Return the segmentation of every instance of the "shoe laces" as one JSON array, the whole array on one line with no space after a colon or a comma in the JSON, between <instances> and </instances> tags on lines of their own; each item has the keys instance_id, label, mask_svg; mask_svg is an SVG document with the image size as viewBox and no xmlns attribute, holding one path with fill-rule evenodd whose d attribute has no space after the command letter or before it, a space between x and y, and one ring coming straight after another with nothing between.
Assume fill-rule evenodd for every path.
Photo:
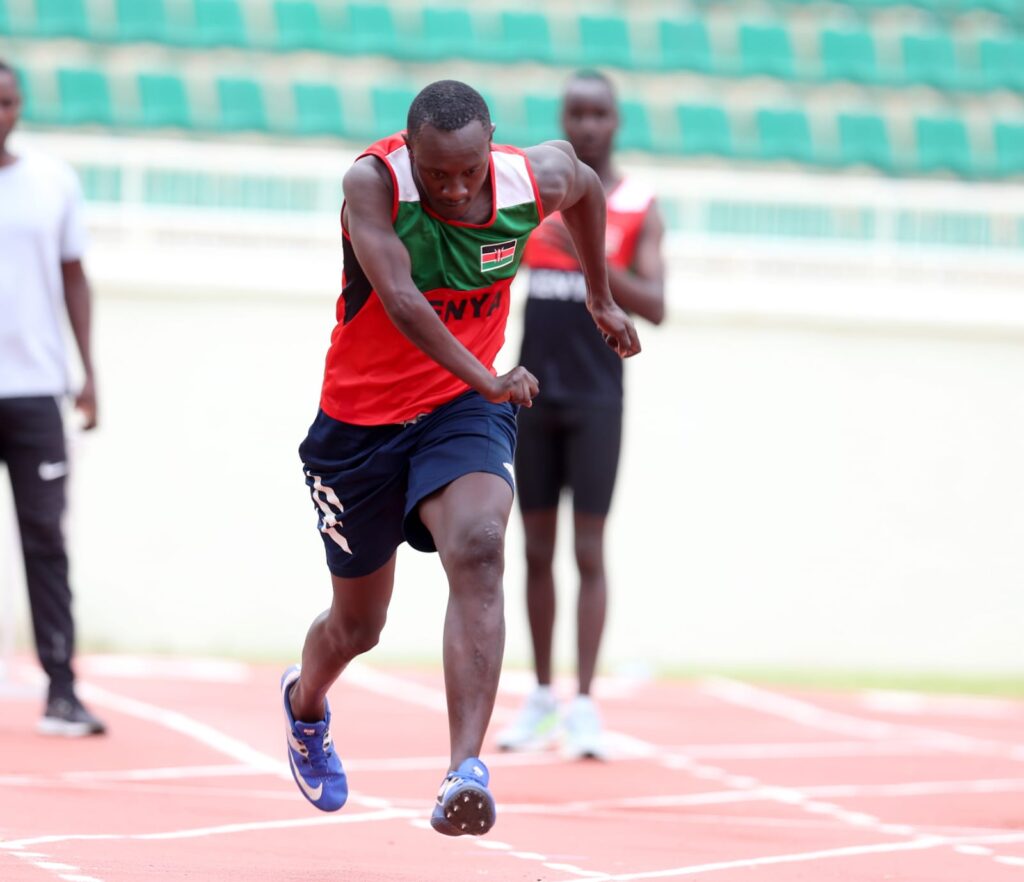
<instances>
[{"instance_id":1,"label":"shoe laces","mask_svg":"<svg viewBox=\"0 0 1024 882\"><path fill-rule=\"evenodd\" d=\"M303 729L300 723L297 740L300 753L315 773L322 774L329 772L329 760L334 751L330 729L326 730L320 743L318 743L314 732L306 734L307 730Z\"/></svg>"}]
</instances>

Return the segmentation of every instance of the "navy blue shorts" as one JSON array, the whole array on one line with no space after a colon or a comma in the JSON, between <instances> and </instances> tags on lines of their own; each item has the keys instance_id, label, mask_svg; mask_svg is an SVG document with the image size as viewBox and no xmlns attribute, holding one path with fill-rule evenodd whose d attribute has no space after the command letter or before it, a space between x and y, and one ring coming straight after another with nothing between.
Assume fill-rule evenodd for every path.
<instances>
[{"instance_id":1,"label":"navy blue shorts","mask_svg":"<svg viewBox=\"0 0 1024 882\"><path fill-rule=\"evenodd\" d=\"M352 578L368 575L386 564L403 540L420 551L437 551L433 538L418 516L419 502L463 475L479 472L499 475L514 489L513 468L516 438L516 409L509 403L493 404L472 390L408 424L365 426L342 423L319 411L298 451L318 518L318 528L324 542L329 570L336 576Z\"/></svg>"}]
</instances>

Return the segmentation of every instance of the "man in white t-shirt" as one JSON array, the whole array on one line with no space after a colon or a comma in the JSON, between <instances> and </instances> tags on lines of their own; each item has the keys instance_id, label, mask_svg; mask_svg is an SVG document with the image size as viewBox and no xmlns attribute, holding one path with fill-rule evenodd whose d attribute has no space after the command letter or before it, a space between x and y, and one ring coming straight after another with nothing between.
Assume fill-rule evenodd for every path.
<instances>
[{"instance_id":1,"label":"man in white t-shirt","mask_svg":"<svg viewBox=\"0 0 1024 882\"><path fill-rule=\"evenodd\" d=\"M49 157L11 154L6 142L18 119L21 106L20 88L13 70L0 60L0 462L6 464L13 492L22 546L37 653L49 680L47 705L37 730L45 734L74 736L104 733L105 725L82 706L75 693L73 669L74 631L66 549L61 524L65 507L67 464L60 401L69 391L70 382L63 328L66 315L73 332L84 369L84 383L75 402L83 417L84 428L91 429L97 424L96 390L90 348L91 293L81 262L85 241L79 184L70 166Z\"/></svg>"}]
</instances>

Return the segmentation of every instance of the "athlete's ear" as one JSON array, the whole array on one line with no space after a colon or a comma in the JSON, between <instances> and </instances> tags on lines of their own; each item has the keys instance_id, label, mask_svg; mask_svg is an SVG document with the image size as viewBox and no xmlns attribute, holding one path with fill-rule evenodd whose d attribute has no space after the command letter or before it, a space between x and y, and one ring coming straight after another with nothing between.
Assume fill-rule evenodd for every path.
<instances>
[{"instance_id":1,"label":"athlete's ear","mask_svg":"<svg viewBox=\"0 0 1024 882\"><path fill-rule=\"evenodd\" d=\"M493 136L496 129L496 124L492 123L490 127L490 132L489 141L493 142Z\"/></svg>"}]
</instances>

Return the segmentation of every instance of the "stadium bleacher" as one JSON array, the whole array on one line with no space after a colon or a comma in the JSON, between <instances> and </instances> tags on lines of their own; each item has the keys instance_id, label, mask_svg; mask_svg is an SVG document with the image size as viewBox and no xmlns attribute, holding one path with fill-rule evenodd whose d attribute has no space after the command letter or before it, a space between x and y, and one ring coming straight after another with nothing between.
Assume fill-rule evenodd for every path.
<instances>
[{"instance_id":1,"label":"stadium bleacher","mask_svg":"<svg viewBox=\"0 0 1024 882\"><path fill-rule=\"evenodd\" d=\"M402 1L349 3L320 0L0 0L0 28L5 54L19 69L26 90L25 122L40 127L76 127L364 140L401 127L411 94L424 82L447 75L469 80L488 96L503 140L524 144L558 135L557 98L563 80L578 65L609 69L619 82L624 105L620 149L710 162L862 169L893 175L952 175L978 179L1024 175L1024 0L779 0L770 4L718 0L588 4L586 12L566 0L507 9L448 0L444 7Z\"/></svg>"}]
</instances>

